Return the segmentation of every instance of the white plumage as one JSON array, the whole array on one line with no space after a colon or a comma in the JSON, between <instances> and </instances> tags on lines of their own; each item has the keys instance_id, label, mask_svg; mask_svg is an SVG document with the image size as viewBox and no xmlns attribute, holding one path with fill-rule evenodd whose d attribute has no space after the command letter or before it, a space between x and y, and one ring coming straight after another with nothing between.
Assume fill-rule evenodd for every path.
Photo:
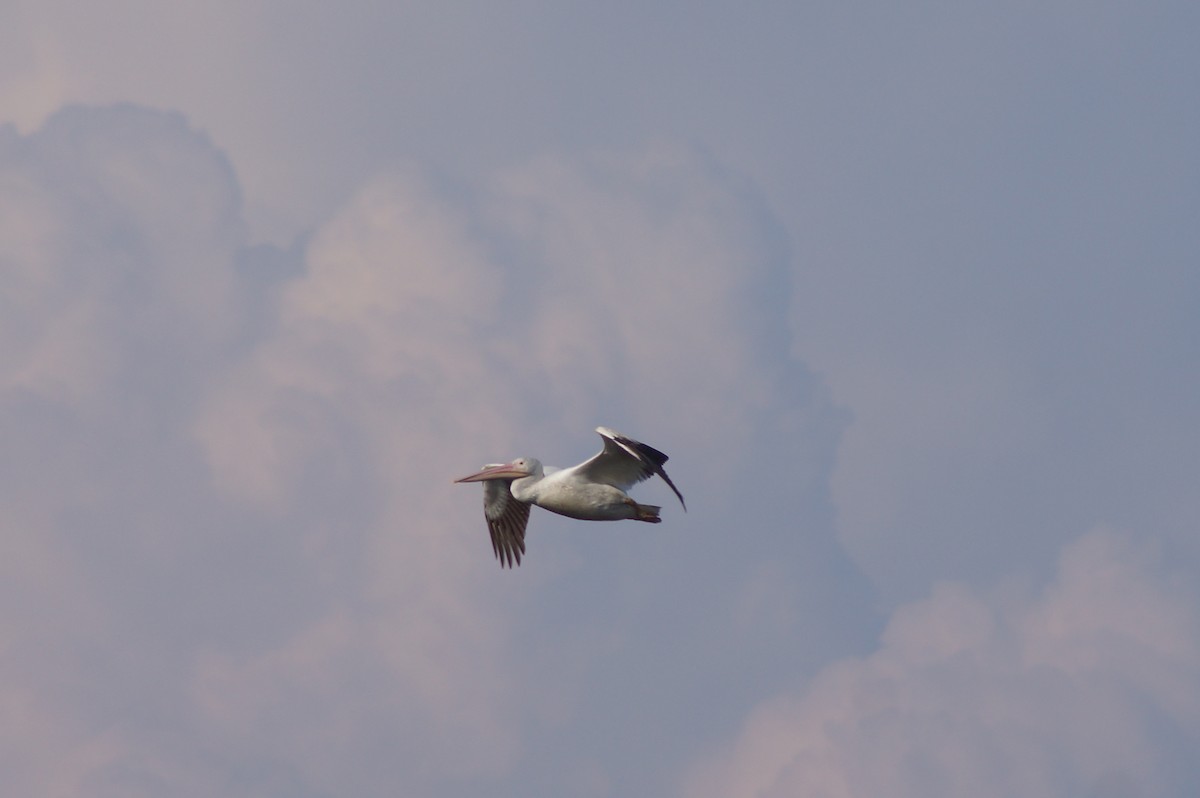
<instances>
[{"instance_id":1,"label":"white plumage","mask_svg":"<svg viewBox=\"0 0 1200 798\"><path fill-rule=\"evenodd\" d=\"M455 482L484 482L484 509L495 555L503 567L517 565L525 551L524 536L532 503L561 515L583 520L637 520L652 523L660 523L659 506L638 504L625 493L634 485L657 474L670 486L686 511L682 495L661 467L669 458L659 450L605 427L595 429L604 439L604 449L587 461L566 469L545 467L535 458L519 458L509 463L487 465L480 471Z\"/></svg>"}]
</instances>

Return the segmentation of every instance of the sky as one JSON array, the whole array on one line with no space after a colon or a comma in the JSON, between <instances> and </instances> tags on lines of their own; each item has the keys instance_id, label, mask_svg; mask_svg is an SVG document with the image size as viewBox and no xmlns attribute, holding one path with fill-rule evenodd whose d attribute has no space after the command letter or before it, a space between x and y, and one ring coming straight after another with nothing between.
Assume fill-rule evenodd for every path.
<instances>
[{"instance_id":1,"label":"sky","mask_svg":"<svg viewBox=\"0 0 1200 798\"><path fill-rule=\"evenodd\" d=\"M278 798L469 795L1162 798L1200 792L1200 785L1200 214L1199 9L1183 2L885 3L257 2L13 0L0 5L0 781L5 795ZM478 486L451 483L484 464L529 455L565 467L598 451L603 424L664 450L687 512L659 480L633 489L638 501L663 505L663 524L591 524L533 511L522 566L503 571L491 555Z\"/></svg>"}]
</instances>

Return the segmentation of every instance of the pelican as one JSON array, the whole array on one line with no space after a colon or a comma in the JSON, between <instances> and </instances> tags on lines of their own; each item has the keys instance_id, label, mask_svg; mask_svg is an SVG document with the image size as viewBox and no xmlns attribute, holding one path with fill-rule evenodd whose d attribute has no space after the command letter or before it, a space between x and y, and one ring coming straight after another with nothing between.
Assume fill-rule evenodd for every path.
<instances>
[{"instance_id":1,"label":"pelican","mask_svg":"<svg viewBox=\"0 0 1200 798\"><path fill-rule=\"evenodd\" d=\"M456 483L482 482L484 487L484 509L495 555L502 567L518 565L525 550L524 538L531 505L535 504L554 513L581 520L637 520L650 523L661 523L659 506L639 504L624 492L632 486L655 475L660 476L673 491L686 512L683 496L662 468L669 457L656 449L606 427L599 427L595 430L603 439L603 449L587 461L566 469L544 466L538 459L523 457L504 464L489 464L477 473L455 480Z\"/></svg>"}]
</instances>

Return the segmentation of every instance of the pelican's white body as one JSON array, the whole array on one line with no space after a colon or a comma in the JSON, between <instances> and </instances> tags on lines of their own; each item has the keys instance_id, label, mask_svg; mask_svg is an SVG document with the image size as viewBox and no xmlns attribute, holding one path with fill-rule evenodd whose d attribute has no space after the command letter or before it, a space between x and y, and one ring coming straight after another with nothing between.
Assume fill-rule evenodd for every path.
<instances>
[{"instance_id":1,"label":"pelican's white body","mask_svg":"<svg viewBox=\"0 0 1200 798\"><path fill-rule=\"evenodd\" d=\"M513 480L510 487L513 497L519 501L530 503L561 515L581 520L621 520L638 518L638 512L629 496L622 490L612 485L594 482L579 473L579 466L563 469L544 467L537 459L526 458L525 462L534 470L529 476Z\"/></svg>"},{"instance_id":2,"label":"pelican's white body","mask_svg":"<svg viewBox=\"0 0 1200 798\"><path fill-rule=\"evenodd\" d=\"M604 427L598 427L597 431L605 441L603 450L585 462L566 469L545 467L535 458L519 458L509 463L488 465L481 471L455 481L460 482L482 482L484 486L484 509L495 554L502 564L519 564L524 550L524 537L530 506L535 505L555 513L580 520L609 521L629 519L659 524L660 506L639 504L625 493L628 488L654 475L661 477L673 490L686 510L682 495L661 467L669 459L661 451Z\"/></svg>"}]
</instances>

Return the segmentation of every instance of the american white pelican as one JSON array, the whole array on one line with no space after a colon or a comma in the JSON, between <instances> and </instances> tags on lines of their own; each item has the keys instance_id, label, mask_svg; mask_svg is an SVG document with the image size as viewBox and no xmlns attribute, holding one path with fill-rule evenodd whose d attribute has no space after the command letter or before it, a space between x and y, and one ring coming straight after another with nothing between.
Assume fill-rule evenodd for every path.
<instances>
[{"instance_id":1,"label":"american white pelican","mask_svg":"<svg viewBox=\"0 0 1200 798\"><path fill-rule=\"evenodd\" d=\"M686 505L681 494L662 468L669 457L656 449L605 427L599 427L595 430L605 439L602 451L583 463L564 469L545 467L537 459L524 457L505 464L487 464L481 471L454 482L484 482L484 510L495 554L502 567L518 564L525 551L524 536L532 504L562 515L581 520L636 520L659 524L661 507L637 503L625 493L630 487L657 474L671 487L686 511Z\"/></svg>"}]
</instances>

